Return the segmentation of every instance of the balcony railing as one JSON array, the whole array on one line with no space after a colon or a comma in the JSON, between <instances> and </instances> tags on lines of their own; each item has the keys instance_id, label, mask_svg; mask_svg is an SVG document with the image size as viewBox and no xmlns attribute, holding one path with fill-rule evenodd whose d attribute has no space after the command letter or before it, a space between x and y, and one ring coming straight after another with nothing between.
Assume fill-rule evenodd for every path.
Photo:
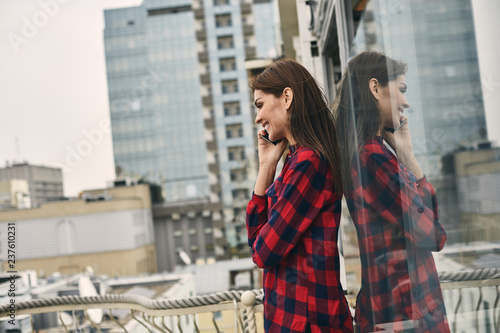
<instances>
[{"instance_id":1,"label":"balcony railing","mask_svg":"<svg viewBox=\"0 0 500 333\"><path fill-rule=\"evenodd\" d=\"M16 303L14 313L9 304L0 306L0 318L10 316L13 312L18 319L24 316L45 313L57 313L65 332L75 331L82 326L72 324L69 329L60 313L71 311L84 311L86 323L101 332L100 324L93 322L88 314L88 310L95 309L106 309L110 315L110 320L117 324L113 327L120 332L128 333L126 326L111 316L111 310L125 309L130 312L130 320L135 320L150 332L182 332L188 329L185 323L180 320L180 316L192 317L192 324L195 332L200 332L197 322L196 316L205 313L212 314L213 318L212 322L215 332L220 332L214 313L221 311L234 311L235 317L235 332L255 333L263 331L261 327L257 330L255 313L263 311L262 299L263 295L262 290L250 291L225 291L203 296L198 296L175 300L161 299L154 300L138 295L113 295L83 297L77 296L68 296L44 299L39 299ZM486 269L470 271L444 272L439 274L447 308L448 318L452 332L500 332L500 269ZM492 306L485 306L485 295L494 300ZM178 319L166 324L164 320L169 317ZM31 319L32 332L35 332L32 317ZM176 328L172 327L174 322L178 322ZM450 292L459 297L450 297ZM451 308L449 303L451 299L453 303ZM478 296L467 297L474 294Z\"/></svg>"},{"instance_id":2,"label":"balcony railing","mask_svg":"<svg viewBox=\"0 0 500 333\"><path fill-rule=\"evenodd\" d=\"M238 291L233 291L220 292L204 296L199 296L175 300L158 299L154 300L138 295L110 294L103 296L67 296L26 301L15 304L14 310L8 305L0 305L0 318L7 317L13 314L19 319L26 315L30 315L31 328L32 332L36 332L32 316L36 314L49 313L58 313L59 321L66 332L81 330L82 325L92 326L100 333L105 330L110 330L109 323L104 326L92 320L91 309L106 309L116 329L122 332L128 333L126 326L111 315L111 310L124 309L129 310L131 320L135 320L149 332L180 332L187 331L189 325L180 320L180 316L194 316L192 323L195 332L200 332L195 315L206 313L212 313L229 310L235 312L235 330L251 333L257 333L255 313L263 311L262 300L263 295L262 290ZM85 320L83 325L66 322L61 313L69 311L83 311ZM164 322L167 317L177 318L176 328L171 324ZM215 331L220 331L214 316L212 321Z\"/></svg>"}]
</instances>

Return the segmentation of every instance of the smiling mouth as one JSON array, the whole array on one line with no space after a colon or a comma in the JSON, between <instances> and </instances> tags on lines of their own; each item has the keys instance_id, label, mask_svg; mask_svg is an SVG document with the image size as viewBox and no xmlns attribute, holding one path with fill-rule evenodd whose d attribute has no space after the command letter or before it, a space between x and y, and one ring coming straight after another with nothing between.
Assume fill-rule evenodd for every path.
<instances>
[{"instance_id":1,"label":"smiling mouth","mask_svg":"<svg viewBox=\"0 0 500 333\"><path fill-rule=\"evenodd\" d=\"M265 122L267 123L265 123L262 125L263 127L266 131L267 132L269 127L269 123Z\"/></svg>"}]
</instances>

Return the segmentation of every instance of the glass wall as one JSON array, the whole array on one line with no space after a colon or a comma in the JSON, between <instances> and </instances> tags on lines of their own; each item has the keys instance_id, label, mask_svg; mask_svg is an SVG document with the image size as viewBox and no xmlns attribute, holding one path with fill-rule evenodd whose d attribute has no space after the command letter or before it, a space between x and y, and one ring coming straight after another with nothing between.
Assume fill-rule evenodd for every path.
<instances>
[{"instance_id":1,"label":"glass wall","mask_svg":"<svg viewBox=\"0 0 500 333\"><path fill-rule=\"evenodd\" d=\"M334 77L336 73L327 68L342 68L343 80L338 79L328 87L336 97L334 105L339 128L339 135L345 163L349 161L350 174L345 180L345 199L341 236L346 267L346 284L351 304L356 310L357 327L364 333L380 330L422 332L499 332L500 229L500 157L498 121L499 105L500 50L494 39L499 27L495 22L500 14L500 4L479 0L448 0L434 1L412 0L353 1L346 9L345 20L319 13L315 18L319 23L331 19L337 27L337 37L332 46L325 42L323 50L325 78ZM349 41L349 49L343 50L339 45L344 35ZM348 61L341 63L343 51ZM319 1L319 6L327 7L324 1ZM335 10L341 10L336 1Z\"/></svg>"}]
</instances>

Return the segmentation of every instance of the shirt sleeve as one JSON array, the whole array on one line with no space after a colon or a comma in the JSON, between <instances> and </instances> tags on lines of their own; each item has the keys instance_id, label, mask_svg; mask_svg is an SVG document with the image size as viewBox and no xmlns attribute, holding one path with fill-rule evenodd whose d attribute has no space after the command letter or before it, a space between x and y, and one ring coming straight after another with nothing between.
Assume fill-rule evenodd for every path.
<instances>
[{"instance_id":1,"label":"shirt sleeve","mask_svg":"<svg viewBox=\"0 0 500 333\"><path fill-rule=\"evenodd\" d=\"M438 219L437 203L434 189L425 177L417 181L413 174L408 174L406 170L402 170L396 158L390 158L384 154L377 154L373 153L367 158L365 166L361 170L361 181L363 185L363 196L367 205L372 209L383 219L399 228L406 239L417 248L433 251L440 251L444 246L447 236Z\"/></svg>"},{"instance_id":2,"label":"shirt sleeve","mask_svg":"<svg viewBox=\"0 0 500 333\"><path fill-rule=\"evenodd\" d=\"M249 246L251 247L253 260L259 267L263 268L275 266L280 263L297 244L323 207L323 200L322 190L325 180L325 176L318 172L317 166L320 158L311 158L290 166L283 176L283 182L276 181L268 191L269 202L274 202L270 207L260 199L263 198L254 195L247 208L247 225Z\"/></svg>"}]
</instances>

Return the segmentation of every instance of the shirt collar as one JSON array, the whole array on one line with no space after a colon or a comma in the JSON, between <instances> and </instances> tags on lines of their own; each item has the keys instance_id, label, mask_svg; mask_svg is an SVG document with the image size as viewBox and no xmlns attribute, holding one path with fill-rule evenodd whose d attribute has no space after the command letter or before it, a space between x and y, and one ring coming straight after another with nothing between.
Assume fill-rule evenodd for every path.
<instances>
[{"instance_id":1,"label":"shirt collar","mask_svg":"<svg viewBox=\"0 0 500 333\"><path fill-rule=\"evenodd\" d=\"M293 144L295 145L289 145L290 155L294 155L297 151L300 146L297 144Z\"/></svg>"}]
</instances>

